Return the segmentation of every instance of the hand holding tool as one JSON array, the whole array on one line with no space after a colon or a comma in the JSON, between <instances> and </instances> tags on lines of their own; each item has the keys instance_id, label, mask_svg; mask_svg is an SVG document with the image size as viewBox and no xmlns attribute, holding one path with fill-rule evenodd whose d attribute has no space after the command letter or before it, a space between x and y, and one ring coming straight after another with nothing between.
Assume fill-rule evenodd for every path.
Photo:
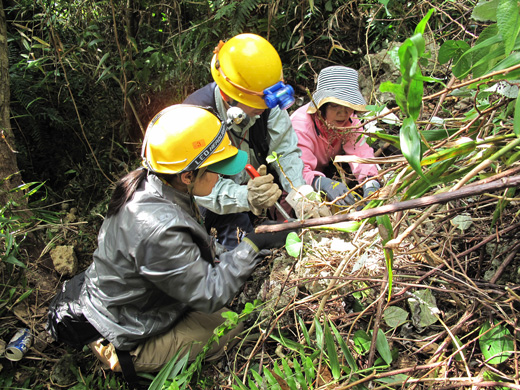
<instances>
[{"instance_id":1,"label":"hand holding tool","mask_svg":"<svg viewBox=\"0 0 520 390\"><path fill-rule=\"evenodd\" d=\"M250 164L246 164L245 168L251 179L253 179L260 176L260 175L254 167ZM274 205L286 220L290 220L291 218L287 212L283 208L280 204L280 203L276 201Z\"/></svg>"}]
</instances>

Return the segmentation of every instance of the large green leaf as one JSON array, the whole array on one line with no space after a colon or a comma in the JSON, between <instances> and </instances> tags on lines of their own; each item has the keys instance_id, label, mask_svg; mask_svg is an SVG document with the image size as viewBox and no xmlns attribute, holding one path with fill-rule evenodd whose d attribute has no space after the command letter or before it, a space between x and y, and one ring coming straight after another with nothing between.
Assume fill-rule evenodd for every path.
<instances>
[{"instance_id":1,"label":"large green leaf","mask_svg":"<svg viewBox=\"0 0 520 390\"><path fill-rule=\"evenodd\" d=\"M401 150L404 156L407 160L411 167L420 175L424 177L421 168L421 161L422 157L421 146L421 140L415 123L413 119L409 117L404 119L402 127L400 133L400 138Z\"/></svg>"},{"instance_id":2,"label":"large green leaf","mask_svg":"<svg viewBox=\"0 0 520 390\"><path fill-rule=\"evenodd\" d=\"M497 10L497 23L500 34L504 40L505 48L505 55L508 56L511 52L515 44L518 35L520 31L520 11L517 0L500 0Z\"/></svg>"},{"instance_id":3,"label":"large green leaf","mask_svg":"<svg viewBox=\"0 0 520 390\"><path fill-rule=\"evenodd\" d=\"M472 14L472 18L478 21L496 21L496 10L498 6L499 0L490 0L492 1L479 0L478 4L474 8Z\"/></svg>"},{"instance_id":4,"label":"large green leaf","mask_svg":"<svg viewBox=\"0 0 520 390\"><path fill-rule=\"evenodd\" d=\"M497 325L492 330L489 321L487 321L482 325L479 335L480 333L479 343L481 351L489 364L498 364L503 362L508 359L514 351L514 341L508 329L501 325Z\"/></svg>"},{"instance_id":5,"label":"large green leaf","mask_svg":"<svg viewBox=\"0 0 520 390\"><path fill-rule=\"evenodd\" d=\"M420 178L419 180L415 180L407 182L406 185L412 182L412 184L405 193L402 198L403 201L409 199L421 197L423 195L431 188L441 182L440 178L443 173L454 165L455 159L450 159L437 164L430 169L425 175L426 179Z\"/></svg>"},{"instance_id":6,"label":"large green leaf","mask_svg":"<svg viewBox=\"0 0 520 390\"><path fill-rule=\"evenodd\" d=\"M439 50L438 59L439 63L444 64L451 60L453 60L455 64L459 59L466 51L470 49L470 45L467 42L459 40L458 41L452 40L446 40L441 46ZM469 62L468 69L471 65Z\"/></svg>"},{"instance_id":7,"label":"large green leaf","mask_svg":"<svg viewBox=\"0 0 520 390\"><path fill-rule=\"evenodd\" d=\"M379 88L381 92L389 92L394 94L396 102L401 110L405 116L408 116L408 111L406 97L405 93L401 84L395 84L390 81L386 81L381 84Z\"/></svg>"}]
</instances>

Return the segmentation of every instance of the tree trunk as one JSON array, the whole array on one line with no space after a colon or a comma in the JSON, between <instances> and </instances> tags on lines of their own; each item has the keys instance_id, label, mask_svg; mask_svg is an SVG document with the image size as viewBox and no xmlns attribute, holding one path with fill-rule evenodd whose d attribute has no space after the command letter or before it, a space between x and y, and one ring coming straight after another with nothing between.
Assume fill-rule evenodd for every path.
<instances>
[{"instance_id":1,"label":"tree trunk","mask_svg":"<svg viewBox=\"0 0 520 390\"><path fill-rule=\"evenodd\" d=\"M22 184L22 180L18 168L15 153L14 136L10 124L10 98L9 75L8 53L7 40L7 28L6 19L3 6L3 1L0 1L0 208L4 206L10 198L20 202L22 194L18 192L9 196L8 191Z\"/></svg>"}]
</instances>

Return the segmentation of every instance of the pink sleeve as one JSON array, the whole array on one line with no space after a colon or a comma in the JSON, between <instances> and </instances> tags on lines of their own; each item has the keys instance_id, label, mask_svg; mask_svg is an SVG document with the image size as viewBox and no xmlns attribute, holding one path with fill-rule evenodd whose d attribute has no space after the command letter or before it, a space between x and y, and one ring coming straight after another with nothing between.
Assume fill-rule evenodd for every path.
<instances>
[{"instance_id":1,"label":"pink sleeve","mask_svg":"<svg viewBox=\"0 0 520 390\"><path fill-rule=\"evenodd\" d=\"M291 119L293 127L298 137L298 146L302 152L302 159L304 163L303 176L306 183L312 185L315 176L324 176L323 172L316 171L317 163L315 145L317 145L316 134L310 115L306 113L307 105L301 107L291 115Z\"/></svg>"},{"instance_id":2,"label":"pink sleeve","mask_svg":"<svg viewBox=\"0 0 520 390\"><path fill-rule=\"evenodd\" d=\"M366 136L360 136L355 129L348 137L343 147L343 149L346 155L351 155L363 158L370 158L374 157L374 150L365 141ZM349 163L352 172L356 179L360 182L364 181L368 177L378 175L377 164L371 164ZM361 124L357 117L353 116L352 119L352 125L355 126ZM362 128L358 129L362 131Z\"/></svg>"}]
</instances>

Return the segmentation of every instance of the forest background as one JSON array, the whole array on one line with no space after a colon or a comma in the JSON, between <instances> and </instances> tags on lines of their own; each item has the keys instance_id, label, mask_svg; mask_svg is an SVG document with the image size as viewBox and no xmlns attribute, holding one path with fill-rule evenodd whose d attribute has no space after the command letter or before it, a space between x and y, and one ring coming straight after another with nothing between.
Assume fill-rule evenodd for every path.
<instances>
[{"instance_id":1,"label":"forest background","mask_svg":"<svg viewBox=\"0 0 520 390\"><path fill-rule=\"evenodd\" d=\"M520 12L516 0L460 1L216 0L154 2L145 0L78 1L2 0L0 15L0 175L1 313L0 338L8 341L17 327L29 327L40 337L30 356L17 364L1 359L0 383L5 388L120 388L121 380L73 360L69 387L52 378L66 349L43 341L45 308L63 279L53 268L49 253L57 245L73 245L81 270L90 263L100 225L115 181L139 165L140 143L148 120L163 107L180 102L190 93L211 80L209 65L215 44L245 31L266 37L278 51L283 62L285 81L294 87L300 104L308 101L320 69L337 63L359 69L365 98L372 105L370 142L379 154L386 189L366 209L434 196L426 203L417 203L361 216L372 218L326 234L341 237L375 226L378 233L369 246L357 244L357 258L376 249L384 272L348 279L342 262L330 263L325 288L316 295L309 291L304 303L292 300L293 322L284 326L293 337L276 336L277 323L270 323L264 337L275 345L258 343L269 357L253 364L257 345L242 359L233 357L235 377L216 365L205 378L190 377L193 387L208 388L223 380L229 388L253 388L263 382L279 388L324 388L332 383L339 388L364 388L370 382L400 387L405 379L413 386L436 386L441 379L443 388L481 385L520 388L517 350L518 270L518 200L514 198L518 179L520 121L518 87ZM418 296L435 319L390 320L389 308L401 306L411 283L416 283L413 290L436 294L437 304L422 295ZM316 248L314 235L292 255L330 257L329 248ZM413 339L403 336L406 323L430 334ZM339 301L353 310L343 312L336 306ZM444 192L452 194L442 202L436 196ZM335 280L351 288L341 292ZM416 364L422 369L401 371ZM280 354L275 343L286 348ZM290 287L288 279L279 284Z\"/></svg>"}]
</instances>

